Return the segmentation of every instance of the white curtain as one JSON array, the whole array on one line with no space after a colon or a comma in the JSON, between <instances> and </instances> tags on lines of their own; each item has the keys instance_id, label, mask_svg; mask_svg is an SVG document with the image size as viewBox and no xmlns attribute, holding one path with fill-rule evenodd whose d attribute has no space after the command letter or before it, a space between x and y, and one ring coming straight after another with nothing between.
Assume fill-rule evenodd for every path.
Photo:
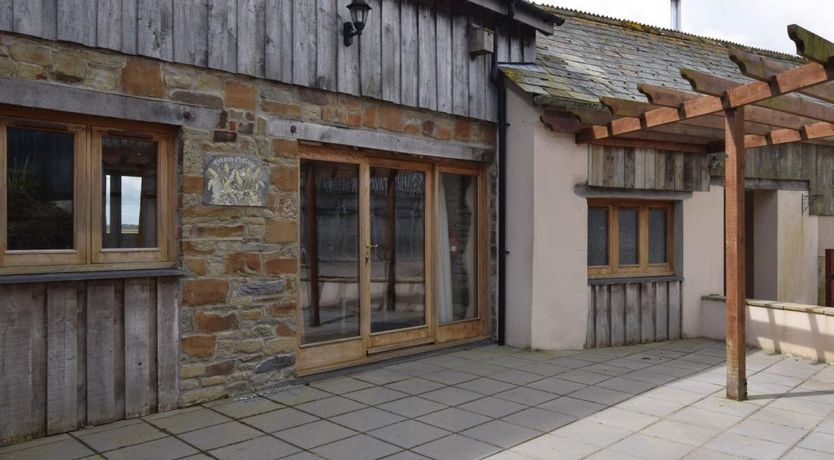
<instances>
[{"instance_id":1,"label":"white curtain","mask_svg":"<svg viewBox=\"0 0 834 460\"><path fill-rule=\"evenodd\" d=\"M475 178L471 178L468 182L468 187L465 196L466 207L471 211L466 245L463 259L465 264L468 284L469 300L466 309L464 319L470 319L476 317L475 306L477 304L476 293L476 278L475 261L477 233L476 219L475 196L476 182Z\"/></svg>"},{"instance_id":2,"label":"white curtain","mask_svg":"<svg viewBox=\"0 0 834 460\"><path fill-rule=\"evenodd\" d=\"M451 257L448 226L448 215L444 179L442 174L439 181L438 196L438 205L437 221L438 235L437 240L438 248L437 253L438 257L437 266L437 299L440 323L446 323L454 320L452 290Z\"/></svg>"}]
</instances>

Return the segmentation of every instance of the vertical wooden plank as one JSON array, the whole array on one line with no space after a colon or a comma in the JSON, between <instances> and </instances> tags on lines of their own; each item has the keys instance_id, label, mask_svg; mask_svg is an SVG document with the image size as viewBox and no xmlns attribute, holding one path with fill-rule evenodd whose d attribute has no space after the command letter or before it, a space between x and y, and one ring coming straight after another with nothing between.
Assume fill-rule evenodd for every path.
<instances>
[{"instance_id":1,"label":"vertical wooden plank","mask_svg":"<svg viewBox=\"0 0 834 460\"><path fill-rule=\"evenodd\" d=\"M644 189L649 190L655 189L656 185L656 176L655 172L656 160L656 153L654 149L648 149L643 151L644 153L644 162L643 162L645 171L644 176Z\"/></svg>"},{"instance_id":2,"label":"vertical wooden plank","mask_svg":"<svg viewBox=\"0 0 834 460\"><path fill-rule=\"evenodd\" d=\"M14 32L14 4L13 0L0 0L0 30Z\"/></svg>"},{"instance_id":3,"label":"vertical wooden plank","mask_svg":"<svg viewBox=\"0 0 834 460\"><path fill-rule=\"evenodd\" d=\"M76 420L78 426L82 426L87 425L87 393L86 377L87 363L86 359L87 351L87 315L86 311L87 297L87 292L86 283L81 282L77 284L76 295L77 314L75 319L76 331L76 359L77 363L76 378L77 380L76 393L77 406L76 411Z\"/></svg>"},{"instance_id":4,"label":"vertical wooden plank","mask_svg":"<svg viewBox=\"0 0 834 460\"><path fill-rule=\"evenodd\" d=\"M596 343L595 334L595 302L596 288L591 286L588 298L586 330L586 339L585 348L594 348Z\"/></svg>"},{"instance_id":5,"label":"vertical wooden plank","mask_svg":"<svg viewBox=\"0 0 834 460\"><path fill-rule=\"evenodd\" d=\"M44 323L44 286L39 284L0 286L0 338L0 415L0 445L7 444L45 435L45 422L46 355Z\"/></svg>"},{"instance_id":6,"label":"vertical wooden plank","mask_svg":"<svg viewBox=\"0 0 834 460\"><path fill-rule=\"evenodd\" d=\"M419 85L419 107L436 111L437 105L437 59L436 36L434 8L432 4L420 2L418 6L418 56L419 62L418 67Z\"/></svg>"},{"instance_id":7,"label":"vertical wooden plank","mask_svg":"<svg viewBox=\"0 0 834 460\"><path fill-rule=\"evenodd\" d=\"M382 99L399 104L401 92L401 82L400 9L400 0L393 0L382 2L381 22L382 36L382 43L381 58L382 62L381 91Z\"/></svg>"},{"instance_id":8,"label":"vertical wooden plank","mask_svg":"<svg viewBox=\"0 0 834 460\"><path fill-rule=\"evenodd\" d=\"M744 108L725 110L725 256L726 296L727 398L737 400L744 400L747 396L746 367L745 317L746 306L745 294L745 247L744 170L745 160L744 137Z\"/></svg>"},{"instance_id":9,"label":"vertical wooden plank","mask_svg":"<svg viewBox=\"0 0 834 460\"><path fill-rule=\"evenodd\" d=\"M492 72L492 62L491 57L485 55L483 56L484 82L482 86L482 96L484 100L484 110L483 119L492 121L496 120L497 93L491 80Z\"/></svg>"},{"instance_id":10,"label":"vertical wooden plank","mask_svg":"<svg viewBox=\"0 0 834 460\"><path fill-rule=\"evenodd\" d=\"M589 185L596 186L603 186L604 182L605 149L603 146L590 145L589 150L590 148L590 154Z\"/></svg>"},{"instance_id":11,"label":"vertical wooden plank","mask_svg":"<svg viewBox=\"0 0 834 460\"><path fill-rule=\"evenodd\" d=\"M173 57L174 61L203 67L208 65L208 8L205 0L178 0L173 2L173 20L174 24Z\"/></svg>"},{"instance_id":12,"label":"vertical wooden plank","mask_svg":"<svg viewBox=\"0 0 834 460\"><path fill-rule=\"evenodd\" d=\"M532 30L525 30L523 31L525 35L523 39L523 61L526 63L536 63L536 31L531 29Z\"/></svg>"},{"instance_id":13,"label":"vertical wooden plank","mask_svg":"<svg viewBox=\"0 0 834 460\"><path fill-rule=\"evenodd\" d=\"M359 47L355 44L349 47L344 46L340 43L337 49L338 57L338 84L339 92L355 95L360 95ZM338 4L337 12L339 16L338 23L342 24L351 20L347 6L351 0L337 0Z\"/></svg>"},{"instance_id":14,"label":"vertical wooden plank","mask_svg":"<svg viewBox=\"0 0 834 460\"><path fill-rule=\"evenodd\" d=\"M121 1L117 0L98 0L96 29L96 46L113 50L121 50L122 46L122 11L123 5Z\"/></svg>"},{"instance_id":15,"label":"vertical wooden plank","mask_svg":"<svg viewBox=\"0 0 834 460\"><path fill-rule=\"evenodd\" d=\"M508 32L506 27L498 30L494 31L494 33L498 34L497 47L494 51L497 57L499 63L508 62L509 58L509 46L510 40Z\"/></svg>"},{"instance_id":16,"label":"vertical wooden plank","mask_svg":"<svg viewBox=\"0 0 834 460\"><path fill-rule=\"evenodd\" d=\"M634 148L625 148L623 151L623 177L624 175L623 186L626 188L631 189L635 188L636 178L636 154Z\"/></svg>"},{"instance_id":17,"label":"vertical wooden plank","mask_svg":"<svg viewBox=\"0 0 834 460\"><path fill-rule=\"evenodd\" d=\"M666 161L668 156L667 152L663 151L655 151L655 185L654 190L663 190L667 189L666 174Z\"/></svg>"},{"instance_id":18,"label":"vertical wooden plank","mask_svg":"<svg viewBox=\"0 0 834 460\"><path fill-rule=\"evenodd\" d=\"M631 283L626 286L625 328L625 344L635 344L640 343L641 339L640 293L641 285L637 283Z\"/></svg>"},{"instance_id":19,"label":"vertical wooden plank","mask_svg":"<svg viewBox=\"0 0 834 460\"><path fill-rule=\"evenodd\" d=\"M453 71L452 56L453 52L452 33L452 23L451 12L446 8L438 7L436 14L436 45L437 67L437 110L443 112L448 113L452 112L453 103L453 99L452 95L453 91Z\"/></svg>"},{"instance_id":20,"label":"vertical wooden plank","mask_svg":"<svg viewBox=\"0 0 834 460\"><path fill-rule=\"evenodd\" d=\"M122 32L121 51L126 54L136 54L137 48L137 0L122 0Z\"/></svg>"},{"instance_id":21,"label":"vertical wooden plank","mask_svg":"<svg viewBox=\"0 0 834 460\"><path fill-rule=\"evenodd\" d=\"M640 335L642 344L654 341L655 337L655 317L656 295L656 283L647 282L641 284L641 306L640 310L641 326L641 331Z\"/></svg>"},{"instance_id":22,"label":"vertical wooden plank","mask_svg":"<svg viewBox=\"0 0 834 460\"><path fill-rule=\"evenodd\" d=\"M255 0L235 0L236 16L236 43L235 47L236 55L236 72L241 74L250 75L255 75L255 71L257 58L256 52L257 20L255 10Z\"/></svg>"},{"instance_id":23,"label":"vertical wooden plank","mask_svg":"<svg viewBox=\"0 0 834 460\"><path fill-rule=\"evenodd\" d=\"M337 75L337 46L342 46L339 33L341 29L338 23L337 4L336 0L317 0L317 39L316 76L315 87L326 90L335 92L338 86ZM372 11L371 17L379 15L380 11ZM380 46L378 40L376 46Z\"/></svg>"},{"instance_id":24,"label":"vertical wooden plank","mask_svg":"<svg viewBox=\"0 0 834 460\"><path fill-rule=\"evenodd\" d=\"M382 75L382 62L381 55L382 51L381 16L381 11L380 0L367 0L372 9L372 13L368 17L368 23L358 44L360 51L360 84L363 96L377 98L381 98L382 92L381 73Z\"/></svg>"},{"instance_id":25,"label":"vertical wooden plank","mask_svg":"<svg viewBox=\"0 0 834 460\"><path fill-rule=\"evenodd\" d=\"M137 54L169 61L173 59L173 23L172 0L137 0Z\"/></svg>"},{"instance_id":26,"label":"vertical wooden plank","mask_svg":"<svg viewBox=\"0 0 834 460\"><path fill-rule=\"evenodd\" d=\"M625 326L626 304L626 286L622 284L610 285L610 320L611 336L610 338L612 346L622 346L625 342Z\"/></svg>"},{"instance_id":27,"label":"vertical wooden plank","mask_svg":"<svg viewBox=\"0 0 834 460\"><path fill-rule=\"evenodd\" d=\"M315 54L316 50L315 35L315 28L309 28L311 17L315 21L316 4L316 0L296 0L293 5L293 41L294 45L293 56L293 83L309 87L315 75Z\"/></svg>"},{"instance_id":28,"label":"vertical wooden plank","mask_svg":"<svg viewBox=\"0 0 834 460\"><path fill-rule=\"evenodd\" d=\"M76 324L78 316L77 293L77 285L73 283L53 283L47 286L47 364L46 430L48 435L71 431L77 427L78 419L76 411L78 407L77 394L78 381L77 344L78 339Z\"/></svg>"},{"instance_id":29,"label":"vertical wooden plank","mask_svg":"<svg viewBox=\"0 0 834 460\"><path fill-rule=\"evenodd\" d=\"M595 325L596 347L606 347L611 345L610 332L610 323L609 321L610 313L609 290L607 285L602 285L598 286L594 286L595 292Z\"/></svg>"},{"instance_id":30,"label":"vertical wooden plank","mask_svg":"<svg viewBox=\"0 0 834 460\"><path fill-rule=\"evenodd\" d=\"M90 424L101 424L117 419L115 378L116 370L116 296L115 281L109 280L89 281L87 292L87 383L87 419Z\"/></svg>"},{"instance_id":31,"label":"vertical wooden plank","mask_svg":"<svg viewBox=\"0 0 834 460\"><path fill-rule=\"evenodd\" d=\"M292 0L267 0L265 15L266 20L265 33L265 77L288 83L292 83L293 43L293 32L292 28L293 6Z\"/></svg>"},{"instance_id":32,"label":"vertical wooden plank","mask_svg":"<svg viewBox=\"0 0 834 460\"><path fill-rule=\"evenodd\" d=\"M414 107L418 106L419 82L418 30L417 7L417 3L413 0L401 0L401 57L402 67L401 71L402 75L401 82L401 104Z\"/></svg>"},{"instance_id":33,"label":"vertical wooden plank","mask_svg":"<svg viewBox=\"0 0 834 460\"><path fill-rule=\"evenodd\" d=\"M638 189L645 189L645 169L646 149L634 149L634 181L633 188Z\"/></svg>"},{"instance_id":34,"label":"vertical wooden plank","mask_svg":"<svg viewBox=\"0 0 834 460\"><path fill-rule=\"evenodd\" d=\"M151 386L149 365L151 348L149 341L151 316L150 309L150 280L146 278L129 278L124 281L124 335L125 345L124 349L125 357L125 418L132 418L150 413Z\"/></svg>"},{"instance_id":35,"label":"vertical wooden plank","mask_svg":"<svg viewBox=\"0 0 834 460\"><path fill-rule=\"evenodd\" d=\"M669 340L677 340L681 338L682 318L682 309L681 294L682 283L678 281L668 283L669 319Z\"/></svg>"},{"instance_id":36,"label":"vertical wooden plank","mask_svg":"<svg viewBox=\"0 0 834 460\"><path fill-rule=\"evenodd\" d=\"M700 171L701 177L701 186L700 191L709 191L711 182L710 157L705 157L702 159L702 163Z\"/></svg>"},{"instance_id":37,"label":"vertical wooden plank","mask_svg":"<svg viewBox=\"0 0 834 460\"><path fill-rule=\"evenodd\" d=\"M655 303L655 341L663 341L668 340L669 320L669 302L668 283L664 282L656 282Z\"/></svg>"},{"instance_id":38,"label":"vertical wooden plank","mask_svg":"<svg viewBox=\"0 0 834 460\"><path fill-rule=\"evenodd\" d=\"M685 161L684 153L677 152L673 154L674 160L674 190L679 191L685 190L684 183L684 173Z\"/></svg>"},{"instance_id":39,"label":"vertical wooden plank","mask_svg":"<svg viewBox=\"0 0 834 460\"><path fill-rule=\"evenodd\" d=\"M509 61L515 63L523 61L523 48L521 36L521 29L512 24L508 27L509 31Z\"/></svg>"},{"instance_id":40,"label":"vertical wooden plank","mask_svg":"<svg viewBox=\"0 0 834 460\"><path fill-rule=\"evenodd\" d=\"M158 280L157 289L157 394L158 401L157 410L161 412L177 408L179 388L179 325L177 292L178 282L177 278L163 278Z\"/></svg>"},{"instance_id":41,"label":"vertical wooden plank","mask_svg":"<svg viewBox=\"0 0 834 460\"><path fill-rule=\"evenodd\" d=\"M35 0L27 1L20 0L11 2L4 9L7 13L10 7L12 11L11 22L11 26L8 30L12 30L17 33L36 36L40 36L44 28L44 2L50 0ZM6 19L7 23L10 20Z\"/></svg>"},{"instance_id":42,"label":"vertical wooden plank","mask_svg":"<svg viewBox=\"0 0 834 460\"><path fill-rule=\"evenodd\" d=\"M81 0L57 0L57 39L92 46L96 46L97 2ZM43 18L38 18L39 22Z\"/></svg>"},{"instance_id":43,"label":"vertical wooden plank","mask_svg":"<svg viewBox=\"0 0 834 460\"><path fill-rule=\"evenodd\" d=\"M40 37L49 40L55 40L57 36L57 25L58 21L57 0L39 0L43 2Z\"/></svg>"},{"instance_id":44,"label":"vertical wooden plank","mask_svg":"<svg viewBox=\"0 0 834 460\"><path fill-rule=\"evenodd\" d=\"M468 33L467 34L468 20L467 15L459 14L454 14L452 21L452 112L457 115L468 115L469 60Z\"/></svg>"},{"instance_id":45,"label":"vertical wooden plank","mask_svg":"<svg viewBox=\"0 0 834 460\"><path fill-rule=\"evenodd\" d=\"M233 72L237 70L237 61L236 41L237 29L236 4L227 0L208 0L208 23L209 27L208 44L208 67Z\"/></svg>"}]
</instances>

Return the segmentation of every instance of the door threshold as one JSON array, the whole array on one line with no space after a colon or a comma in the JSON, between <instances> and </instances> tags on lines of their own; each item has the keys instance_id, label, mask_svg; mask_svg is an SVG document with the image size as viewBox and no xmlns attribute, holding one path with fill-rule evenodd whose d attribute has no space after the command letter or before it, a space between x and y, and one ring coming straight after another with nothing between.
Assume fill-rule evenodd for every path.
<instances>
[{"instance_id":1,"label":"door threshold","mask_svg":"<svg viewBox=\"0 0 834 460\"><path fill-rule=\"evenodd\" d=\"M333 376L342 375L350 368L369 367L380 367L380 361L396 360L398 358L406 358L421 354L427 354L444 350L445 349L469 345L480 342L485 342L490 341L490 337L484 336L481 336L468 339L440 344L436 344L432 343L424 345L417 345L405 348L398 347L397 349L385 352L379 352L361 360L346 362L323 367L300 370L296 370L295 375L298 378L315 376L313 380L317 380Z\"/></svg>"},{"instance_id":2,"label":"door threshold","mask_svg":"<svg viewBox=\"0 0 834 460\"><path fill-rule=\"evenodd\" d=\"M435 338L430 337L423 339L414 341L406 343L401 343L383 346L372 348L367 349L366 354L370 356L371 355L382 353L424 345L431 344L435 342Z\"/></svg>"}]
</instances>

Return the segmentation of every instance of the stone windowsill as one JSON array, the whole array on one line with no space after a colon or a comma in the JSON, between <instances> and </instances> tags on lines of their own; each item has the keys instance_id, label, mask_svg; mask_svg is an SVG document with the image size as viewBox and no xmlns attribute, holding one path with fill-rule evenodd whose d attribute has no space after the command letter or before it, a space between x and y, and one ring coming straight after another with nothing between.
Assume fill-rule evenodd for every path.
<instances>
[{"instance_id":1,"label":"stone windowsill","mask_svg":"<svg viewBox=\"0 0 834 460\"><path fill-rule=\"evenodd\" d=\"M747 299L745 303L749 306L779 310L783 310L824 315L829 316L834 316L834 308L822 306L773 301L752 299ZM702 296L703 300L722 302L726 302L726 297L722 295L714 294Z\"/></svg>"}]
</instances>

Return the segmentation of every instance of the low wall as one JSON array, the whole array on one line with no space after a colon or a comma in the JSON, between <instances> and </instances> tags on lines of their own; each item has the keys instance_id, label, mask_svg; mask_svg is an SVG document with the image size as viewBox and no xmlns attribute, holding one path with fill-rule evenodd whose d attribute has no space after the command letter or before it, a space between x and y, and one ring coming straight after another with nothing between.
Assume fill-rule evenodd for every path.
<instances>
[{"instance_id":1,"label":"low wall","mask_svg":"<svg viewBox=\"0 0 834 460\"><path fill-rule=\"evenodd\" d=\"M746 344L771 352L800 357L828 363L834 363L834 308L770 301L754 300L748 299L746 311ZM706 338L724 340L726 331L725 298L716 294L702 297L701 322L701 335Z\"/></svg>"}]
</instances>

